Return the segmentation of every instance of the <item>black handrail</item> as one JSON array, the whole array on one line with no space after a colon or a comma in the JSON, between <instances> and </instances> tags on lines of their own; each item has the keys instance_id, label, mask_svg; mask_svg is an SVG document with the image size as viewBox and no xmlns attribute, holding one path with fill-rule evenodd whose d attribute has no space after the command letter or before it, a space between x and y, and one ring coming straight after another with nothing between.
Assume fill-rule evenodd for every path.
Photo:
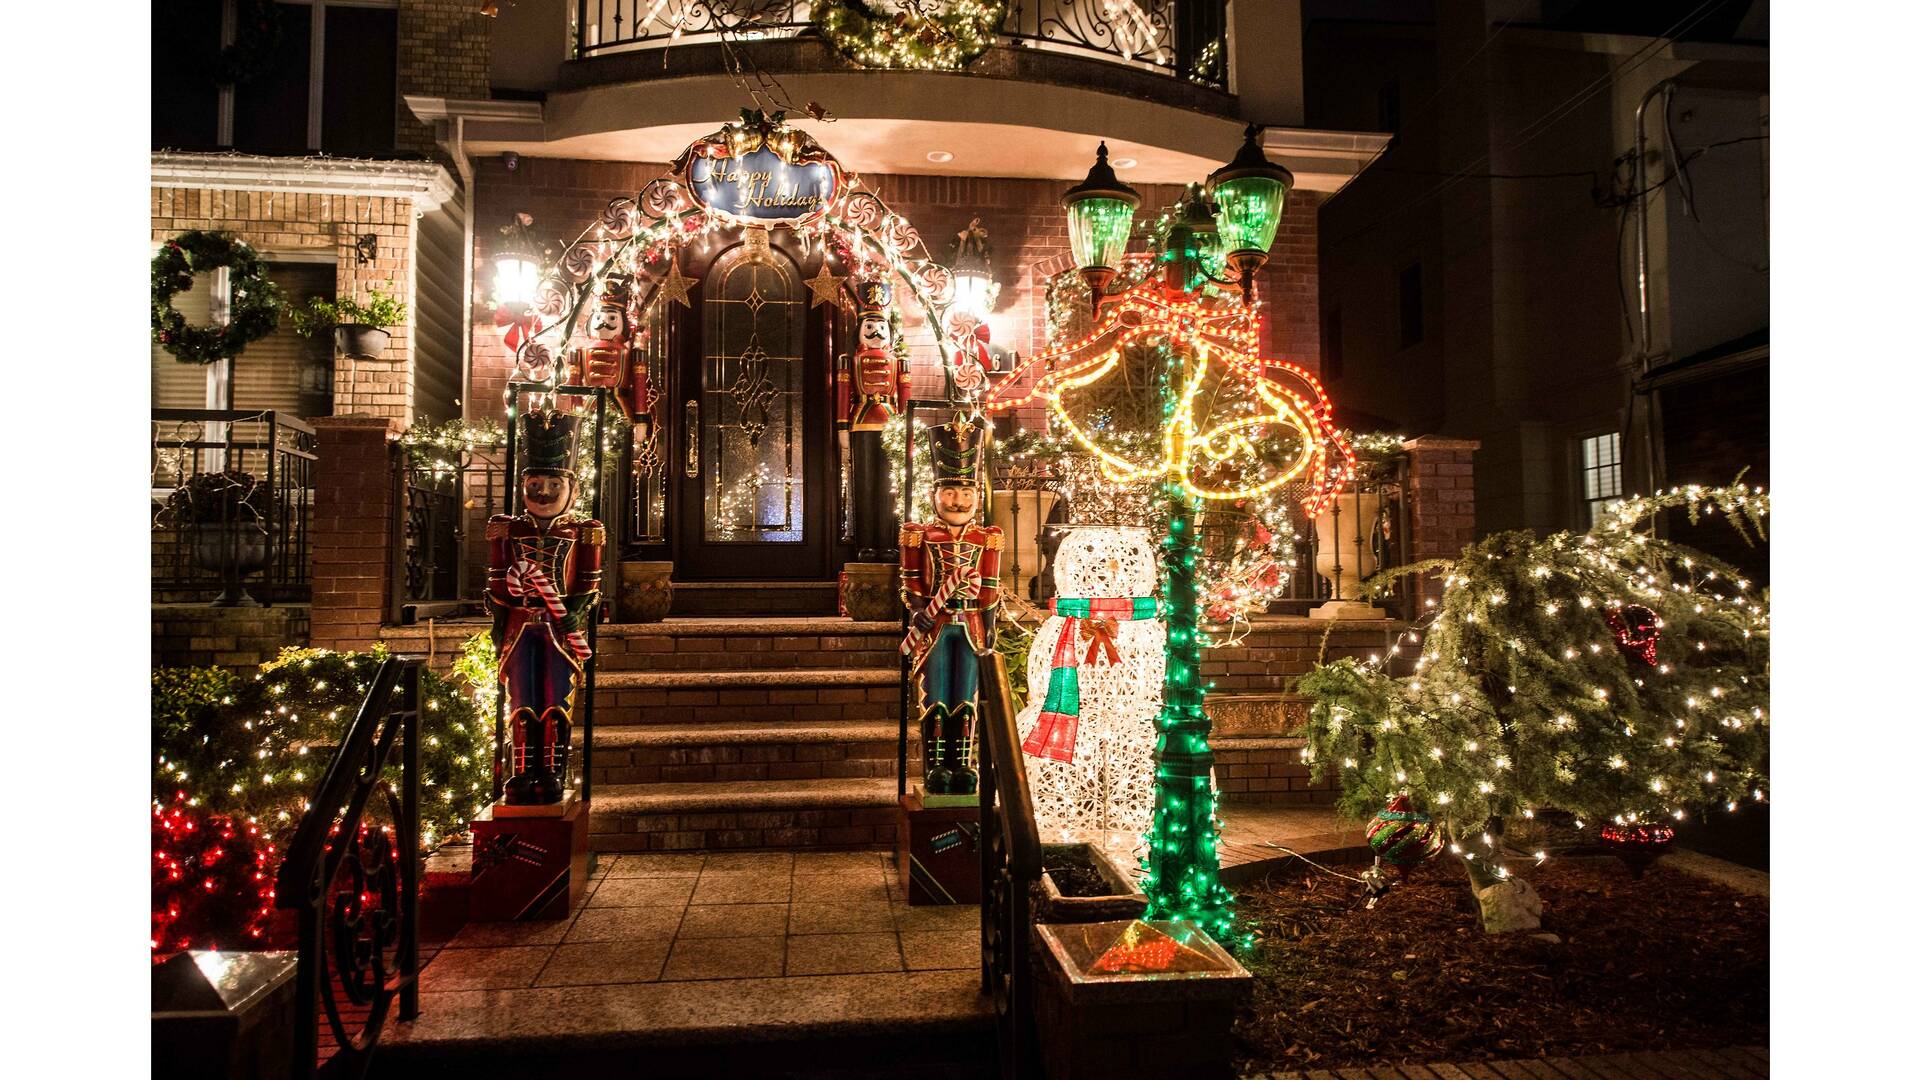
<instances>
[{"instance_id":1,"label":"black handrail","mask_svg":"<svg viewBox=\"0 0 1920 1080\"><path fill-rule=\"evenodd\" d=\"M995 1008L1002 1079L1036 1074L1032 971L1030 956L1031 899L1041 873L1041 846L1016 732L1015 709L1004 656L994 649L977 652L981 669L979 718L982 900L981 911L983 993L991 995Z\"/></svg>"},{"instance_id":2,"label":"black handrail","mask_svg":"<svg viewBox=\"0 0 1920 1080\"><path fill-rule=\"evenodd\" d=\"M424 657L386 658L377 666L363 702L313 795L277 875L276 906L299 912L293 1076L364 1076L394 1000L399 1000L399 1020L418 1016L419 830L419 717ZM367 802L378 788L388 798L393 835L377 828L361 834ZM382 777L396 741L401 745L401 775L398 796ZM338 1047L322 1065L319 1037L322 1008ZM357 1030L350 1030L343 1008L367 1010ZM346 888L335 887L345 869Z\"/></svg>"}]
</instances>

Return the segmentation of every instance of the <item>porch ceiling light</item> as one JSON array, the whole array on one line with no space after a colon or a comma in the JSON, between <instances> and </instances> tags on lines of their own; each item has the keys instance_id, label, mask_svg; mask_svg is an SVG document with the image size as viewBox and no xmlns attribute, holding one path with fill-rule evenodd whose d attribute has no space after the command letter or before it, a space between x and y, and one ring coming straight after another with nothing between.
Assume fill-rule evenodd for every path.
<instances>
[{"instance_id":1,"label":"porch ceiling light","mask_svg":"<svg viewBox=\"0 0 1920 1080\"><path fill-rule=\"evenodd\" d=\"M494 271L493 293L496 305L516 308L531 305L544 268L545 252L531 233L532 215L523 212L515 214L513 221L500 229L501 238L492 256Z\"/></svg>"},{"instance_id":2,"label":"porch ceiling light","mask_svg":"<svg viewBox=\"0 0 1920 1080\"><path fill-rule=\"evenodd\" d=\"M1244 287L1250 287L1251 277L1264 265L1276 233L1287 195L1295 181L1289 170L1268 160L1260 145L1261 126L1248 125L1244 142L1234 159L1209 176L1206 189L1218 208L1218 229L1226 263L1241 279Z\"/></svg>"},{"instance_id":3,"label":"porch ceiling light","mask_svg":"<svg viewBox=\"0 0 1920 1080\"><path fill-rule=\"evenodd\" d=\"M1070 246L1076 265L1097 296L1112 279L1124 253L1135 212L1141 201L1138 192L1117 177L1108 161L1108 150L1103 140L1098 146L1096 162L1083 181L1065 193L1061 202L1067 210Z\"/></svg>"}]
</instances>

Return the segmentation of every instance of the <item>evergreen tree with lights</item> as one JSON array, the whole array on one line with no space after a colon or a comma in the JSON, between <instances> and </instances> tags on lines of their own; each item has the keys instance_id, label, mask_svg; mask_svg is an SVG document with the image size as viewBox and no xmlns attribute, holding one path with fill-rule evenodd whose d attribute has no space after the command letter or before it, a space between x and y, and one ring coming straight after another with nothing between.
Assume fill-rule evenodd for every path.
<instances>
[{"instance_id":1,"label":"evergreen tree with lights","mask_svg":"<svg viewBox=\"0 0 1920 1080\"><path fill-rule=\"evenodd\" d=\"M1503 856L1502 825L1549 809L1569 813L1585 834L1627 845L1670 840L1672 824L1703 806L1737 807L1765 798L1768 742L1768 618L1764 601L1733 567L1651 532L1652 522L1664 511L1683 510L1691 523L1717 516L1750 541L1763 537L1768 496L1737 482L1724 488L1687 487L1614 503L1586 533L1505 532L1484 538L1450 562L1402 569L1445 572L1445 590L1424 632L1410 631L1393 653L1418 645L1411 673L1395 676L1382 661L1343 660L1316 668L1299 685L1314 701L1306 737L1315 780L1337 774L1343 811L1362 818L1405 796L1397 822L1429 816L1464 865L1491 930L1494 888L1514 880Z\"/></svg>"}]
</instances>

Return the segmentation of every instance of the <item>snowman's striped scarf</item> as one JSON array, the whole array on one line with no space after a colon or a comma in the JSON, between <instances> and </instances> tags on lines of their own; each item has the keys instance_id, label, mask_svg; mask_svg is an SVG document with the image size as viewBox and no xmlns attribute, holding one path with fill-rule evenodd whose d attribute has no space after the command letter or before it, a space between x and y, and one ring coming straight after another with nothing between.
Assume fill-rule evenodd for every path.
<instances>
[{"instance_id":1,"label":"snowman's striped scarf","mask_svg":"<svg viewBox=\"0 0 1920 1080\"><path fill-rule=\"evenodd\" d=\"M1118 621L1139 621L1157 617L1157 601L1152 597L1114 598L1057 598L1053 599L1053 613L1066 619L1053 652L1045 701L1035 727L1021 745L1027 755L1070 763L1075 753L1081 709L1079 678L1080 657L1074 643L1082 637L1089 642L1084 662L1093 667L1101 662L1119 663L1120 657L1112 636Z\"/></svg>"}]
</instances>

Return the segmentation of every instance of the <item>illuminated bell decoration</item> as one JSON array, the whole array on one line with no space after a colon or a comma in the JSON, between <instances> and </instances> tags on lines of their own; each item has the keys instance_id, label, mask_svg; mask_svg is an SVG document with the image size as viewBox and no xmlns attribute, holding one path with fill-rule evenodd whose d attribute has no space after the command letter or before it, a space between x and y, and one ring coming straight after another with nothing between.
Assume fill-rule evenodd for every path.
<instances>
[{"instance_id":1,"label":"illuminated bell decoration","mask_svg":"<svg viewBox=\"0 0 1920 1080\"><path fill-rule=\"evenodd\" d=\"M1259 143L1261 127L1249 124L1244 143L1234 159L1208 177L1207 188L1217 207L1219 236L1225 252L1225 261L1240 277L1244 294L1251 295L1252 276L1264 265L1274 239L1287 195L1295 181L1290 171L1268 160Z\"/></svg>"},{"instance_id":2,"label":"illuminated bell decoration","mask_svg":"<svg viewBox=\"0 0 1920 1080\"><path fill-rule=\"evenodd\" d=\"M1069 242L1076 265L1095 293L1097 305L1099 293L1113 277L1124 253L1135 212L1141 201L1137 191L1118 179L1108 161L1108 150L1103 140L1098 146L1096 162L1082 182L1067 191L1061 201L1067 211Z\"/></svg>"},{"instance_id":3,"label":"illuminated bell decoration","mask_svg":"<svg viewBox=\"0 0 1920 1080\"><path fill-rule=\"evenodd\" d=\"M1394 797L1386 808L1373 817L1367 829L1368 846L1380 861L1405 871L1410 870L1439 851L1443 843L1443 834L1430 816L1415 809L1409 795L1401 794Z\"/></svg>"}]
</instances>

